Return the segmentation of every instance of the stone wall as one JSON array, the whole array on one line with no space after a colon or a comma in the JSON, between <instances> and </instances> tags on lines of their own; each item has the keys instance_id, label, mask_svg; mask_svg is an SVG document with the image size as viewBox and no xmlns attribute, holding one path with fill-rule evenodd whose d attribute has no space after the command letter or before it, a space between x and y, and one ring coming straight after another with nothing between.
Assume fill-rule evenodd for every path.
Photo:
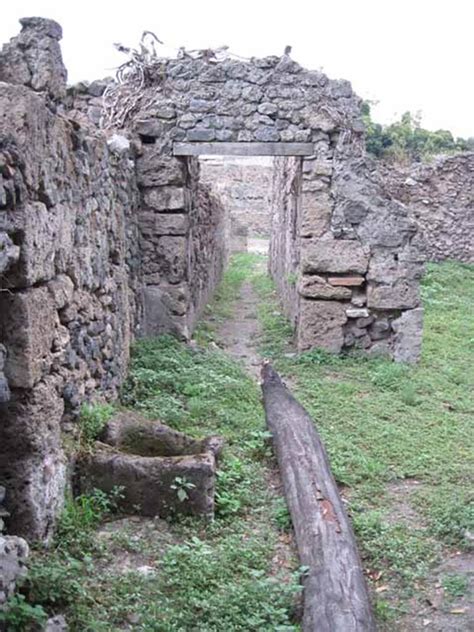
<instances>
[{"instance_id":1,"label":"stone wall","mask_svg":"<svg viewBox=\"0 0 474 632\"><path fill-rule=\"evenodd\" d=\"M192 333L196 320L207 303L221 277L226 257L225 229L226 217L222 204L199 179L199 162L195 159L163 158L154 144L143 145L137 164L138 182L142 196L138 217L141 232L142 272L144 285L145 311L143 330L144 335L154 335L167 332L188 339Z\"/></svg>"},{"instance_id":2,"label":"stone wall","mask_svg":"<svg viewBox=\"0 0 474 632\"><path fill-rule=\"evenodd\" d=\"M10 531L44 541L51 535L66 483L67 460L63 447L63 433L75 433L75 420L82 401L114 398L126 373L130 343L140 318L139 237L134 218L139 200L132 163L127 155L115 155L109 149L105 138L94 129L80 126L55 112L54 98L59 99L64 90L56 76L60 89L54 95L55 80L49 73L49 89L39 90L46 84L38 79L38 93L27 87L10 83L0 83L0 231L2 271L0 297L0 369L4 371L0 379L0 481L7 489L6 506L11 515L8 524ZM10 55L16 61L11 44L1 58L2 78Z\"/></svg>"},{"instance_id":3,"label":"stone wall","mask_svg":"<svg viewBox=\"0 0 474 632\"><path fill-rule=\"evenodd\" d=\"M269 271L275 281L279 295L287 315L293 326L297 327L299 311L299 297L296 285L300 261L299 234L297 225L298 217L298 206L301 194L302 172L302 159L294 158L276 157L274 161L274 169L272 183L272 198L271 202L272 216L272 227L269 251Z\"/></svg>"},{"instance_id":4,"label":"stone wall","mask_svg":"<svg viewBox=\"0 0 474 632\"><path fill-rule=\"evenodd\" d=\"M231 223L247 228L247 236L269 237L270 230L273 165L273 159L266 157L230 157L206 156L201 158L201 178L221 199L230 216Z\"/></svg>"},{"instance_id":5,"label":"stone wall","mask_svg":"<svg viewBox=\"0 0 474 632\"><path fill-rule=\"evenodd\" d=\"M338 147L329 142L322 157L306 157L297 161L275 161L273 211L273 227L270 252L270 269L275 279L287 313L296 326L298 349L303 350L318 347L333 352L355 349L389 355L399 361L415 361L421 352L422 310L420 306L419 281L423 272L423 258L412 243L416 233L416 227L405 206L387 197L373 173L373 165L364 158L340 158Z\"/></svg>"},{"instance_id":6,"label":"stone wall","mask_svg":"<svg viewBox=\"0 0 474 632\"><path fill-rule=\"evenodd\" d=\"M4 536L0 534L0 612L4 609L7 601L14 593L18 581L24 578L27 572L26 563L29 553L29 548L25 540L16 536ZM0 630L8 632L0 620Z\"/></svg>"},{"instance_id":7,"label":"stone wall","mask_svg":"<svg viewBox=\"0 0 474 632\"><path fill-rule=\"evenodd\" d=\"M409 206L420 229L421 235L420 246L425 252L427 259L434 261L455 260L474 263L474 153L466 152L449 156L441 156L429 163L417 163L405 168L391 165L381 165L381 171L385 186L392 195Z\"/></svg>"},{"instance_id":8,"label":"stone wall","mask_svg":"<svg viewBox=\"0 0 474 632\"><path fill-rule=\"evenodd\" d=\"M0 137L0 415L0 483L6 486L10 529L34 539L47 540L52 533L67 479L67 458L63 446L65 434L75 435L77 414L83 401L114 398L126 373L130 343L135 334L171 332L188 339L197 319L219 280L225 260L226 211L200 177L199 162L193 155L177 157L177 142L239 142L248 148L253 143L277 143L276 154L290 142L307 143L304 158L281 158L275 161L271 269L296 330L300 350L316 346L335 352L351 348L390 353L397 360L415 360L420 352L421 330L418 284L423 267L413 246L416 230L405 206L385 194L366 155L359 99L346 81L332 81L320 72L304 70L286 55L245 62L229 58L219 62L206 57L156 61L134 106L119 110L125 86L115 86L118 108L97 112L106 81L66 92L66 75L59 50L60 27L52 21L31 18L22 21L24 31L1 51L0 57ZM106 130L95 125L102 119Z\"/></svg>"},{"instance_id":9,"label":"stone wall","mask_svg":"<svg viewBox=\"0 0 474 632\"><path fill-rule=\"evenodd\" d=\"M329 79L320 72L305 70L287 56L242 61L230 58L218 60L207 54L196 58L185 55L180 59L159 60L147 73L147 83L134 108L128 114L113 105L126 96L127 86L115 86L103 121L107 127L123 127L128 134L135 134L159 158L164 173L175 172L177 164L188 170L175 156L181 142L192 155L195 143L241 143L244 147L254 143L308 143L312 151L302 159L277 161L274 183L278 190L273 193L276 220L272 234L272 253L270 267L296 330L300 350L318 346L334 352L355 348L370 352L385 352L400 360L414 360L419 356L422 327L418 287L422 269L421 257L414 246L416 226L409 216L407 208L384 191L375 172L375 167L365 155L364 126L361 117L360 101L347 81ZM157 212L180 211L194 195L189 180L184 183L168 183L151 195L158 199ZM75 114L97 119L97 99L91 86L71 97ZM176 287L153 280L154 287L146 289L145 311L157 313L155 295L160 294L161 304L173 303ZM183 330L179 314L173 314L169 326ZM179 291L187 311L191 309L191 294ZM150 204L150 194L145 191L145 206ZM161 331L153 326L147 331ZM186 250L182 241L181 254Z\"/></svg>"}]
</instances>

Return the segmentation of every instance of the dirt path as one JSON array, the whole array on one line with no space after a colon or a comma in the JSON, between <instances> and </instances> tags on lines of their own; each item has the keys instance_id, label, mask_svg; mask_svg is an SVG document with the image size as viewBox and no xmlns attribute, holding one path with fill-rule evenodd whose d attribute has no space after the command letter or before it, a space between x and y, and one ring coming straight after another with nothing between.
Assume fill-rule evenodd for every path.
<instances>
[{"instance_id":1,"label":"dirt path","mask_svg":"<svg viewBox=\"0 0 474 632\"><path fill-rule=\"evenodd\" d=\"M257 311L259 299L250 281L246 280L241 287L239 296L233 307L233 316L221 324L217 333L217 337L222 347L233 357L243 362L245 367L250 374L257 379L259 378L259 368L261 360L256 348L258 338L261 332ZM259 270L264 270L265 261L259 264Z\"/></svg>"}]
</instances>

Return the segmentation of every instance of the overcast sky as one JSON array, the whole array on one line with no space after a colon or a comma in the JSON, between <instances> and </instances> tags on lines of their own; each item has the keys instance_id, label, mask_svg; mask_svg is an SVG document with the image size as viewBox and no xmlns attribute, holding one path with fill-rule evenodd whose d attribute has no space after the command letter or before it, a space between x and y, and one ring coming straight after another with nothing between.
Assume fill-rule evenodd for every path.
<instances>
[{"instance_id":1,"label":"overcast sky","mask_svg":"<svg viewBox=\"0 0 474 632\"><path fill-rule=\"evenodd\" d=\"M147 0L3 0L0 27L0 43L19 33L19 17L35 15L53 18L62 24L64 33L62 48L71 83L84 79L90 80L113 74L114 68L125 59L113 49L113 41L135 46L143 30L152 30L170 47L203 48L228 45L232 52L247 57L282 53L287 43L293 46L292 57L307 68L324 70L331 78L348 78L359 95L380 102L373 110L376 120L386 123L407 110L422 112L424 126L430 129L450 129L455 135L474 136L474 2L470 0Z\"/></svg>"}]
</instances>

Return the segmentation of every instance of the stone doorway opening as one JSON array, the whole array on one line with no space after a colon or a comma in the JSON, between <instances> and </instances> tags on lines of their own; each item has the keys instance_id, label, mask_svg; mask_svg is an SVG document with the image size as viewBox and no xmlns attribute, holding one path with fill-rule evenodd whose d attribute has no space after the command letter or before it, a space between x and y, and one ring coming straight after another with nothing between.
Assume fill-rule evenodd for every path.
<instances>
[{"instance_id":1,"label":"stone doorway opening","mask_svg":"<svg viewBox=\"0 0 474 632\"><path fill-rule=\"evenodd\" d=\"M249 252L264 255L268 254L271 230L273 165L273 156L226 156L204 155L199 157L201 181L210 187L211 191L219 197L226 213L226 240L228 253Z\"/></svg>"}]
</instances>

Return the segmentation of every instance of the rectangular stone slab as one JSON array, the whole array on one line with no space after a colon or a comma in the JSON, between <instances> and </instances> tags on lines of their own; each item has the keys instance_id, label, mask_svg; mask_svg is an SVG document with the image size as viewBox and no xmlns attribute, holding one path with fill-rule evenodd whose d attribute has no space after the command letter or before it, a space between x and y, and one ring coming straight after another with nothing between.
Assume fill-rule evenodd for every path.
<instances>
[{"instance_id":1,"label":"rectangular stone slab","mask_svg":"<svg viewBox=\"0 0 474 632\"><path fill-rule=\"evenodd\" d=\"M174 143L173 150L173 155L178 156L215 155L269 156L305 156L314 154L314 143L262 142L194 142L190 143Z\"/></svg>"},{"instance_id":2,"label":"rectangular stone slab","mask_svg":"<svg viewBox=\"0 0 474 632\"><path fill-rule=\"evenodd\" d=\"M336 286L353 286L357 287L363 284L365 280L363 276L352 276L348 277L329 277L328 280L329 284Z\"/></svg>"}]
</instances>

